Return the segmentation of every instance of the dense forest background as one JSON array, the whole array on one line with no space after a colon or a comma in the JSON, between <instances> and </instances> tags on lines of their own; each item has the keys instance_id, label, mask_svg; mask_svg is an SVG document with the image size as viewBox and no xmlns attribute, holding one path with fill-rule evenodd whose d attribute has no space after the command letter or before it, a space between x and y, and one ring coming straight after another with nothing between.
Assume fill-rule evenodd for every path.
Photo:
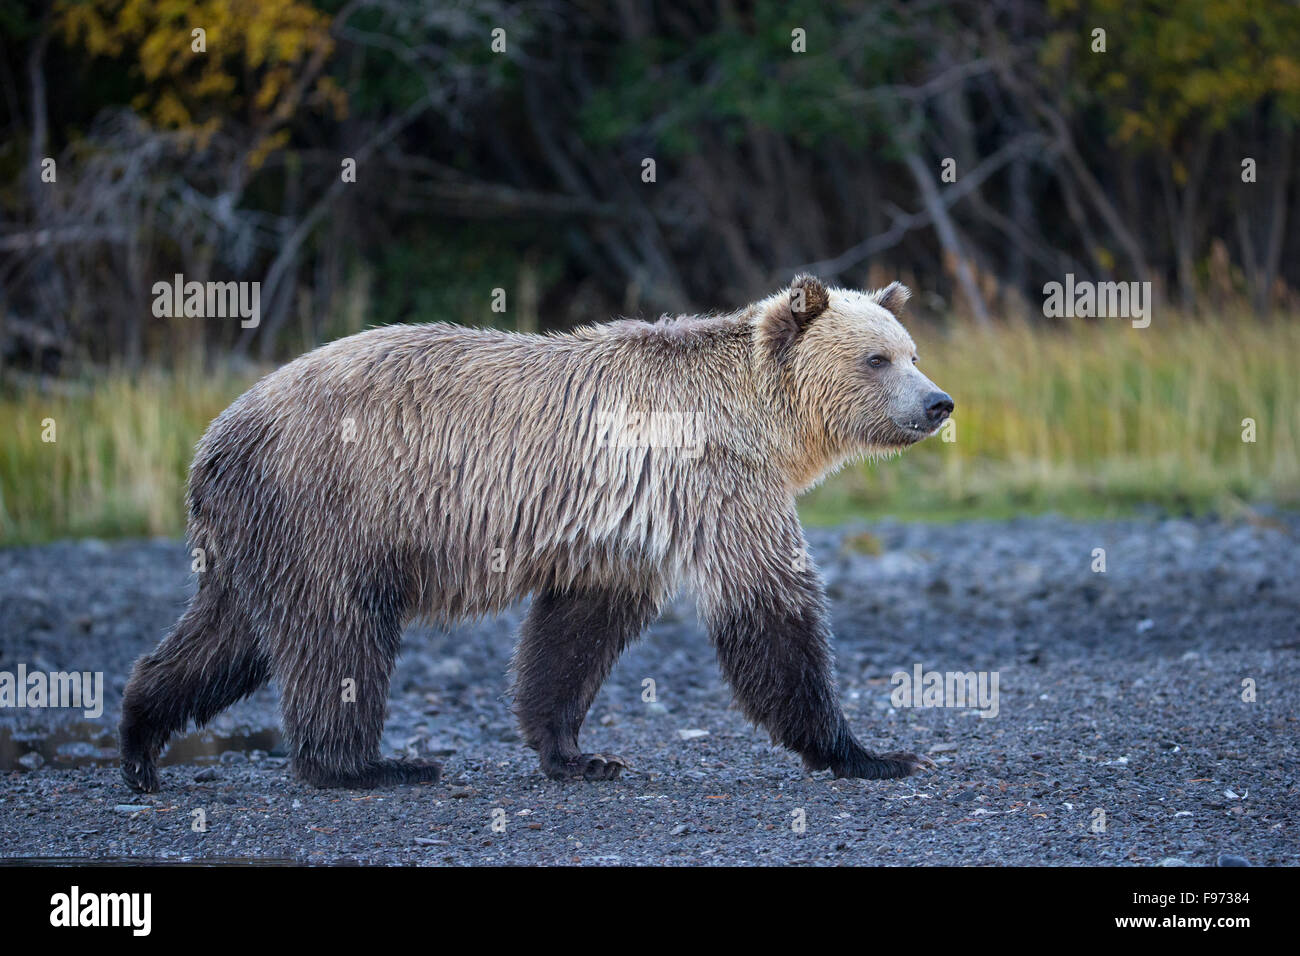
<instances>
[{"instance_id":1,"label":"dense forest background","mask_svg":"<svg viewBox=\"0 0 1300 956\"><path fill-rule=\"evenodd\" d=\"M78 533L179 533L185 468L201 428L261 371L316 344L376 324L444 320L532 331L626 316L736 308L811 270L833 284L874 288L899 278L916 290L910 313L931 376L957 398L955 442L931 442L891 467L854 469L819 497L832 517L875 510L974 513L1042 508L1107 510L1146 503L1181 509L1261 501L1300 503L1300 147L1300 4L1283 0L956 0L795 2L304 0L0 0L0 539L25 540ZM1137 331L1124 320L1045 317L1044 284L1079 279L1151 282L1157 304L1151 327ZM260 282L260 322L155 315L153 286L180 273L187 280Z\"/></svg>"},{"instance_id":2,"label":"dense forest background","mask_svg":"<svg viewBox=\"0 0 1300 956\"><path fill-rule=\"evenodd\" d=\"M1300 207L1295 129L1300 119L1300 6L1291 2L1075 0L976 2L447 2L258 0L2 0L0 176L0 338L6 367L50 374L103 363L174 362L195 348L276 358L364 321L449 320L535 329L635 313L738 307L808 268L837 283L870 287L900 276L918 290L921 310L986 322L1010 311L1040 311L1043 283L1064 277L1154 281L1160 296L1194 313L1240 295L1260 314L1294 303L1300 280ZM258 327L153 318L151 285L178 272L193 280L260 280L263 318ZM491 312L491 289L506 289L508 310ZM43 158L56 160L56 182L41 181ZM356 160L355 183L343 180L343 159ZM206 52L194 52L193 30L204 30Z\"/></svg>"}]
</instances>

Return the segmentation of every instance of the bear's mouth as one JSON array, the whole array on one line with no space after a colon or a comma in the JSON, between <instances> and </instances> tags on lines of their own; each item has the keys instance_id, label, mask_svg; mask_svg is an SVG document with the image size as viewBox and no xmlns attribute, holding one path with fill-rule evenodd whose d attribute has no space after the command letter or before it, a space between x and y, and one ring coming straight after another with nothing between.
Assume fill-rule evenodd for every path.
<instances>
[{"instance_id":1,"label":"bear's mouth","mask_svg":"<svg viewBox=\"0 0 1300 956\"><path fill-rule=\"evenodd\" d=\"M937 431L937 426L921 425L903 421L890 420L882 428L879 424L866 435L868 446L884 450L900 450L922 441Z\"/></svg>"},{"instance_id":2,"label":"bear's mouth","mask_svg":"<svg viewBox=\"0 0 1300 956\"><path fill-rule=\"evenodd\" d=\"M909 422L894 422L902 439L901 444L908 445L913 444L933 435L938 429L939 425L931 424L921 424Z\"/></svg>"}]
</instances>

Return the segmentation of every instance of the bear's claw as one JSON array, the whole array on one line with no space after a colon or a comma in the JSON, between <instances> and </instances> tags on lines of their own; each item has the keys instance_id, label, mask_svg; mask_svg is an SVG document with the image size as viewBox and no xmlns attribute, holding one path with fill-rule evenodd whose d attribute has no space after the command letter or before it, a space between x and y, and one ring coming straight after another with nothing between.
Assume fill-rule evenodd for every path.
<instances>
[{"instance_id":1,"label":"bear's claw","mask_svg":"<svg viewBox=\"0 0 1300 956\"><path fill-rule=\"evenodd\" d=\"M896 761L913 766L911 773L926 772L937 769L938 765L931 759L924 755L918 755L907 752L892 752L881 755L879 759Z\"/></svg>"},{"instance_id":2,"label":"bear's claw","mask_svg":"<svg viewBox=\"0 0 1300 956\"><path fill-rule=\"evenodd\" d=\"M160 789L160 778L156 765L153 761L142 758L122 758L121 771L124 782L134 791L144 793L154 793Z\"/></svg>"},{"instance_id":3,"label":"bear's claw","mask_svg":"<svg viewBox=\"0 0 1300 956\"><path fill-rule=\"evenodd\" d=\"M569 780L581 778L590 781L617 780L622 770L628 767L626 760L618 755L594 753L583 753L543 769L551 779Z\"/></svg>"},{"instance_id":4,"label":"bear's claw","mask_svg":"<svg viewBox=\"0 0 1300 956\"><path fill-rule=\"evenodd\" d=\"M930 758L907 752L892 752L884 754L876 754L869 751L859 749L851 758L831 768L836 777L845 778L876 779L895 779L909 776L918 772L933 769L937 766Z\"/></svg>"}]
</instances>

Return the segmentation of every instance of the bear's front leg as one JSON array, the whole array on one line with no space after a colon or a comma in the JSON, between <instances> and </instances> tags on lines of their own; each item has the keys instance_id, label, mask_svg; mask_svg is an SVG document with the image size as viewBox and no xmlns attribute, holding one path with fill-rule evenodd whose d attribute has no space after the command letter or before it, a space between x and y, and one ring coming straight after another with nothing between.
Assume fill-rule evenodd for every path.
<instances>
[{"instance_id":1,"label":"bear's front leg","mask_svg":"<svg viewBox=\"0 0 1300 956\"><path fill-rule=\"evenodd\" d=\"M569 590L546 589L535 596L524 623L513 659L515 710L526 743L538 751L542 771L553 779L615 780L627 765L622 756L582 752L578 745L579 730L596 695L622 650L635 639L657 612L659 602L655 597L623 590L578 588Z\"/></svg>"},{"instance_id":2,"label":"bear's front leg","mask_svg":"<svg viewBox=\"0 0 1300 956\"><path fill-rule=\"evenodd\" d=\"M720 666L747 718L769 730L773 739L801 755L808 770L832 769L836 776L874 779L903 777L935 764L927 758L909 753L874 754L856 741L840 708L833 672L833 658L822 582L807 553L805 541L791 502L788 509L744 526L733 517L721 524L716 544L719 556L737 565L709 576L700 590Z\"/></svg>"}]
</instances>

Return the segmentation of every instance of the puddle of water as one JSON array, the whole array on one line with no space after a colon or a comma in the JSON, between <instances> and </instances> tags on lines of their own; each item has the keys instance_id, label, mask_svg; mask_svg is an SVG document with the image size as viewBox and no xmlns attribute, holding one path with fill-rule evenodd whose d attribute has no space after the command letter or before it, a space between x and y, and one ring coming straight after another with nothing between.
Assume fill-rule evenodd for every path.
<instances>
[{"instance_id":1,"label":"puddle of water","mask_svg":"<svg viewBox=\"0 0 1300 956\"><path fill-rule=\"evenodd\" d=\"M40 735L15 734L8 728L0 727L0 771L25 771L31 768L19 762L26 754L35 753L44 759L42 767L57 769L116 766L119 759L116 735L97 724L78 724L56 729ZM266 729L245 734L221 735L200 731L173 738L159 762L159 765L216 763L223 752L262 750L273 756L285 756L283 741L278 730Z\"/></svg>"}]
</instances>

